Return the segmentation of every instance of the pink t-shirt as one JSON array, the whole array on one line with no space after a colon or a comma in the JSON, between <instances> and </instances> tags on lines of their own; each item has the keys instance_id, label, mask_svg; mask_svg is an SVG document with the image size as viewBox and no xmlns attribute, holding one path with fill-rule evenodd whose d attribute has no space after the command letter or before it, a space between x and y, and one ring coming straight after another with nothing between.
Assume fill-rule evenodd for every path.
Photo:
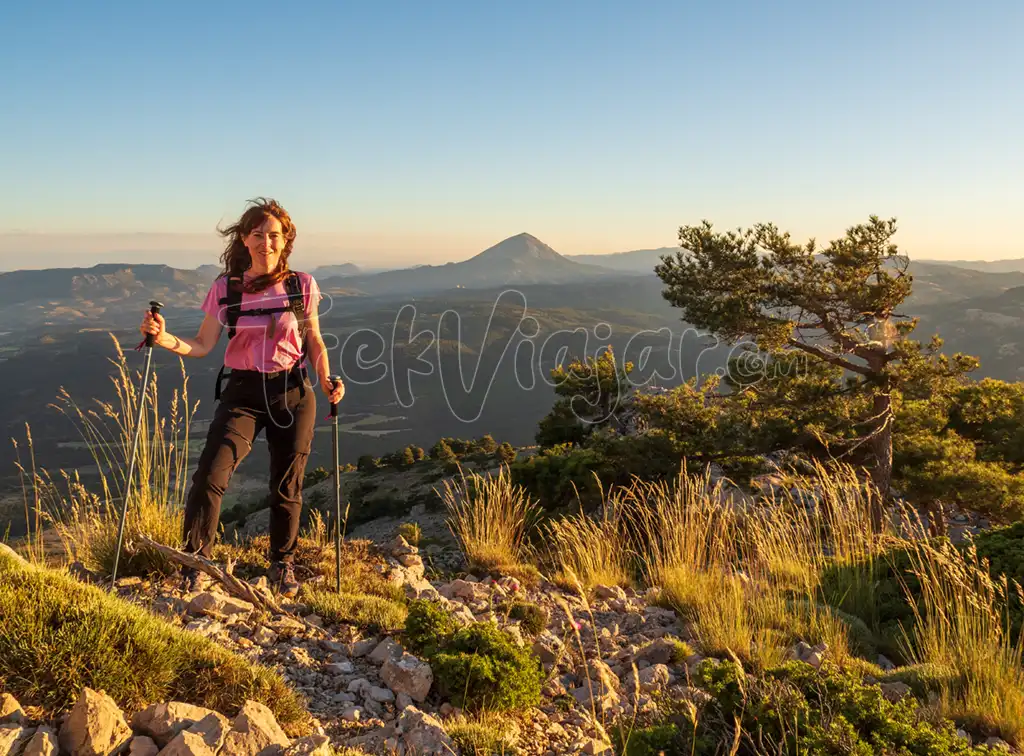
<instances>
[{"instance_id":1,"label":"pink t-shirt","mask_svg":"<svg viewBox=\"0 0 1024 756\"><path fill-rule=\"evenodd\" d=\"M262 372L274 372L293 367L301 356L302 341L297 319L290 311L270 315L242 316L237 321L235 336L229 340L223 363L230 369L255 370ZM256 294L242 292L241 312L257 308L288 307L288 297L283 280ZM226 306L218 303L226 295L228 278L221 276L214 281L202 305L202 310L218 319L227 331ZM323 298L313 275L298 272L305 303L305 313L307 318L319 309L319 301Z\"/></svg>"}]
</instances>

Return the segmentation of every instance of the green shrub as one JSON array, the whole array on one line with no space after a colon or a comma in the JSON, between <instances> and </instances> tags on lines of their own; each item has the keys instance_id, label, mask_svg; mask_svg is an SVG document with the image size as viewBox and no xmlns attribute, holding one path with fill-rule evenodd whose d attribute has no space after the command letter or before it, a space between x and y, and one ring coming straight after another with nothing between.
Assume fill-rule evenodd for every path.
<instances>
[{"instance_id":1,"label":"green shrub","mask_svg":"<svg viewBox=\"0 0 1024 756\"><path fill-rule=\"evenodd\" d=\"M495 456L499 462L506 464L511 464L517 459L517 453L514 447L507 442L502 442L495 453Z\"/></svg>"},{"instance_id":2,"label":"green shrub","mask_svg":"<svg viewBox=\"0 0 1024 756\"><path fill-rule=\"evenodd\" d=\"M518 709L538 704L543 674L541 664L527 649L517 646L510 635L491 622L477 622L460 629L456 620L441 606L430 601L418 600L411 603L402 640L408 649L428 660L432 666L439 690L450 698L456 706L471 711Z\"/></svg>"},{"instance_id":3,"label":"green shrub","mask_svg":"<svg viewBox=\"0 0 1024 756\"><path fill-rule=\"evenodd\" d=\"M251 663L198 634L184 631L155 616L96 587L82 584L59 572L28 566L0 548L0 687L16 696L21 702L56 712L69 706L84 686L105 690L123 709L135 710L152 703L174 700L207 707L231 716L248 698L268 705L284 728L294 734L307 730L309 718L299 697L275 671Z\"/></svg>"},{"instance_id":4,"label":"green shrub","mask_svg":"<svg viewBox=\"0 0 1024 756\"><path fill-rule=\"evenodd\" d=\"M548 415L541 419L538 425L538 430L534 438L537 444L543 449L564 445L581 445L585 440L591 429L584 426L577 415L572 409L570 401L564 398L556 400Z\"/></svg>"},{"instance_id":5,"label":"green shrub","mask_svg":"<svg viewBox=\"0 0 1024 756\"><path fill-rule=\"evenodd\" d=\"M633 482L634 476L643 480L659 480L678 475L680 467L680 446L665 435L655 434L638 437L624 437L595 433L588 440L586 446L563 444L543 449L537 454L510 466L514 483L522 486L535 497L540 499L546 509L557 509L568 506L575 506L578 498L586 510L598 506L602 500L600 487L595 478L595 473L606 491L613 487L626 486Z\"/></svg>"},{"instance_id":6,"label":"green shrub","mask_svg":"<svg viewBox=\"0 0 1024 756\"><path fill-rule=\"evenodd\" d=\"M510 636L493 623L475 623L456 632L444 649L435 655L431 661L440 690L449 696L456 706L472 711L481 710L509 710L525 708L539 704L543 675L543 671L538 659L526 649L516 645Z\"/></svg>"},{"instance_id":7,"label":"green shrub","mask_svg":"<svg viewBox=\"0 0 1024 756\"><path fill-rule=\"evenodd\" d=\"M982 532L973 539L979 559L987 559L990 564L990 572L993 577L1005 576L1009 581L1024 586L1024 522L1019 522L1010 526ZM1008 616L1012 638L1018 637L1024 626L1024 605L1019 594L1011 588L1008 610Z\"/></svg>"},{"instance_id":8,"label":"green shrub","mask_svg":"<svg viewBox=\"0 0 1024 756\"><path fill-rule=\"evenodd\" d=\"M306 472L303 479L303 488L309 488L331 477L332 473L323 466L319 466L311 471Z\"/></svg>"},{"instance_id":9,"label":"green shrub","mask_svg":"<svg viewBox=\"0 0 1024 756\"><path fill-rule=\"evenodd\" d=\"M760 678L750 678L737 663L706 660L698 666L697 678L713 698L701 714L699 732L736 721L749 736L741 745L740 754L760 753L750 745L773 744L772 752L813 756L837 754L888 754L915 755L988 753L986 749L975 749L959 738L951 722L935 725L919 717L917 702L909 698L895 703L886 700L879 687L866 685L857 676L826 666L820 672L806 664L794 662L769 670Z\"/></svg>"},{"instance_id":10,"label":"green shrub","mask_svg":"<svg viewBox=\"0 0 1024 756\"><path fill-rule=\"evenodd\" d=\"M1024 585L1024 520L1010 526L984 531L975 536L974 541L978 556L989 560L992 575L1003 575Z\"/></svg>"},{"instance_id":11,"label":"green shrub","mask_svg":"<svg viewBox=\"0 0 1024 756\"><path fill-rule=\"evenodd\" d=\"M455 454L446 440L441 439L432 446L429 452L430 458L438 461L445 462L450 461L455 459Z\"/></svg>"},{"instance_id":12,"label":"green shrub","mask_svg":"<svg viewBox=\"0 0 1024 756\"><path fill-rule=\"evenodd\" d=\"M911 557L905 547L891 549L869 563L833 565L822 571L821 584L823 594L830 605L853 614L863 621L875 637L879 650L890 658L902 661L902 647L903 629L910 633L915 621L915 611L907 599L908 590L914 595L920 595L920 582L912 570ZM994 529L977 535L974 542L978 557L989 561L991 574L995 579L1003 576L1024 585L1024 521L1008 527ZM1024 606L1019 595L1011 587L1006 619L1009 623L1011 636L1017 638L1024 625ZM870 585L870 595L854 602L846 593L846 586L858 583ZM860 571L870 572L870 580L858 579L854 573ZM862 631L854 626L852 639L862 640ZM935 544L945 539L935 539Z\"/></svg>"},{"instance_id":13,"label":"green shrub","mask_svg":"<svg viewBox=\"0 0 1024 756\"><path fill-rule=\"evenodd\" d=\"M437 603L424 600L415 600L410 605L403 635L403 643L409 650L428 659L446 644L458 629L459 625L452 615Z\"/></svg>"},{"instance_id":14,"label":"green shrub","mask_svg":"<svg viewBox=\"0 0 1024 756\"><path fill-rule=\"evenodd\" d=\"M448 443L454 453L460 457L464 455L471 454L477 451L476 442L472 440L456 438L445 438L444 440Z\"/></svg>"},{"instance_id":15,"label":"green shrub","mask_svg":"<svg viewBox=\"0 0 1024 756\"><path fill-rule=\"evenodd\" d=\"M821 591L828 604L859 618L874 637L879 650L890 658L903 661L902 628L910 629L915 619L914 609L907 601L906 590L920 595L920 582L911 569L911 560L907 548L893 548L869 562L833 564L823 570L821 576ZM869 585L869 596L851 596L847 592L850 585ZM865 579L866 572L871 579Z\"/></svg>"},{"instance_id":16,"label":"green shrub","mask_svg":"<svg viewBox=\"0 0 1024 756\"><path fill-rule=\"evenodd\" d=\"M476 441L476 450L484 454L493 454L498 448L498 444L492 436L491 434L485 434Z\"/></svg>"},{"instance_id":17,"label":"green shrub","mask_svg":"<svg viewBox=\"0 0 1024 756\"><path fill-rule=\"evenodd\" d=\"M518 620L523 631L532 636L536 636L546 629L549 619L548 611L536 604L521 601L514 604L509 611L509 618Z\"/></svg>"},{"instance_id":18,"label":"green shrub","mask_svg":"<svg viewBox=\"0 0 1024 756\"><path fill-rule=\"evenodd\" d=\"M693 648L687 643L676 638L670 638L669 641L673 646L672 655L670 659L670 664L680 664L685 662L688 658L694 654Z\"/></svg>"},{"instance_id":19,"label":"green shrub","mask_svg":"<svg viewBox=\"0 0 1024 756\"><path fill-rule=\"evenodd\" d=\"M626 756L658 756L662 754L691 753L688 748L684 749L683 736L679 727L673 723L667 723L636 729L631 731L625 727L614 730L616 753Z\"/></svg>"}]
</instances>

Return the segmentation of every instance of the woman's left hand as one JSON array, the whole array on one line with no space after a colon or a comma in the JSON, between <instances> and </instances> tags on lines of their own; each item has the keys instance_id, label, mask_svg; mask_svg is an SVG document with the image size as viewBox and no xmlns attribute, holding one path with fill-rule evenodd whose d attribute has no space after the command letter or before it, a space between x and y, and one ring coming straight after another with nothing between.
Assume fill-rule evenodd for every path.
<instances>
[{"instance_id":1,"label":"woman's left hand","mask_svg":"<svg viewBox=\"0 0 1024 756\"><path fill-rule=\"evenodd\" d=\"M345 387L343 381L338 380L337 384L333 384L326 378L321 378L321 385L323 392L328 396L330 404L335 404L341 401L345 393Z\"/></svg>"}]
</instances>

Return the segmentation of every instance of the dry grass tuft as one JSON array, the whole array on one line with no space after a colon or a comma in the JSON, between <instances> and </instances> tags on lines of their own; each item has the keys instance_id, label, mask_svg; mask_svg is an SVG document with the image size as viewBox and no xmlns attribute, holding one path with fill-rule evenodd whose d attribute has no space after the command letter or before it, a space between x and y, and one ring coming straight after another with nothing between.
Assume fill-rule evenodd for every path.
<instances>
[{"instance_id":1,"label":"dry grass tuft","mask_svg":"<svg viewBox=\"0 0 1024 756\"><path fill-rule=\"evenodd\" d=\"M920 664L948 667L953 672L940 680L939 710L943 715L997 730L1003 739L1019 745L1024 737L1024 638L1011 638L1005 612L1011 589L1020 595L1020 586L992 579L986 561L979 561L972 546L963 553L948 543L933 545L918 542L911 550L912 570L920 582L920 595L907 597L914 608L916 621L912 631L903 635L907 657Z\"/></svg>"},{"instance_id":2,"label":"dry grass tuft","mask_svg":"<svg viewBox=\"0 0 1024 756\"><path fill-rule=\"evenodd\" d=\"M183 504L187 480L189 448L188 432L198 404L189 405L187 376L180 358L182 385L173 391L166 408L160 404L158 375L152 374L141 415L137 417L141 375L134 375L116 339L117 359L111 359L118 372L111 378L117 397L114 403L97 401L96 408L83 408L62 388L54 407L71 420L91 452L100 478L93 491L86 488L78 474L61 471L57 479L45 470L36 469L34 454L28 470L18 461L27 508L29 487L34 507L35 539L29 538L28 557L39 562L39 524L52 523L61 539L68 559L80 561L89 569L108 573L112 568L121 508L120 494L125 488L132 437L137 422L142 424L135 466L136 479L128 506L125 536L126 547L120 570L121 574L172 573L175 567L160 555L142 548L133 551L130 547L140 533L166 545L179 547L182 537Z\"/></svg>"},{"instance_id":3,"label":"dry grass tuft","mask_svg":"<svg viewBox=\"0 0 1024 756\"><path fill-rule=\"evenodd\" d=\"M461 753L467 756L503 756L507 754L515 754L520 737L520 725L513 715L497 712L486 712L469 716L461 714L443 721L445 730Z\"/></svg>"},{"instance_id":4,"label":"dry grass tuft","mask_svg":"<svg viewBox=\"0 0 1024 756\"><path fill-rule=\"evenodd\" d=\"M577 582L589 589L597 585L617 585L625 587L631 585L631 550L628 535L622 518L616 513L620 510L606 508L604 516L599 521L578 513L549 523L544 528L549 551L549 558L555 569L554 582L567 587L574 587Z\"/></svg>"},{"instance_id":5,"label":"dry grass tuft","mask_svg":"<svg viewBox=\"0 0 1024 756\"><path fill-rule=\"evenodd\" d=\"M461 480L444 480L443 491L437 491L448 511L448 526L462 548L471 568L514 574L520 572L531 555L527 539L540 514L540 506L531 499L522 487L513 483L507 466L503 466L498 476L473 474L468 477L460 471Z\"/></svg>"}]
</instances>

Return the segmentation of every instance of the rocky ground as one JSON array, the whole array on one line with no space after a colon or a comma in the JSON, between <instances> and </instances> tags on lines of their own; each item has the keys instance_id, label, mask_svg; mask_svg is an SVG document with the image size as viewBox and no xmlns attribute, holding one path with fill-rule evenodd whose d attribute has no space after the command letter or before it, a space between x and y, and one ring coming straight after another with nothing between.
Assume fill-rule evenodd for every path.
<instances>
[{"instance_id":1,"label":"rocky ground","mask_svg":"<svg viewBox=\"0 0 1024 756\"><path fill-rule=\"evenodd\" d=\"M540 707L503 719L503 729L520 754L609 753L607 728L616 717L652 708L654 692L667 691L674 697L700 696L700 692L687 686L688 672L701 658L695 654L680 657L678 640L689 639L689 631L671 611L650 605L646 596L619 587L600 587L591 603L544 580L531 589L513 577L479 580L470 575L450 581L427 581L423 557L400 536L394 536L379 549L383 558L379 568L391 581L402 584L408 596L440 602L458 621L494 620L539 656L548 675ZM118 580L122 597L144 605L182 627L208 637L252 661L278 669L307 700L318 733L329 740L302 741L304 750L324 741L339 749L347 747L371 754L455 752L443 726L463 714L436 695L430 665L403 650L399 635L367 635L350 625L329 625L300 603L281 604L289 614L269 615L258 607L229 595L217 584L197 593L182 593L178 581L150 582L133 577ZM228 753L221 742L233 725L220 715L207 721L194 712L185 735L168 755ZM506 612L512 599L537 605L547 621L539 634L526 632ZM165 753L169 739L136 725L137 715L133 720L132 756ZM0 756L16 756L23 744L21 732L6 750L0 746ZM96 756L101 752L63 749L74 756ZM191 710L184 704L168 704L170 713Z\"/></svg>"},{"instance_id":2,"label":"rocky ground","mask_svg":"<svg viewBox=\"0 0 1024 756\"><path fill-rule=\"evenodd\" d=\"M628 714L635 705L650 708L652 692L672 687L678 696L698 695L686 686L687 670L701 659L695 655L679 660L677 646L666 638L688 638L688 631L671 611L648 605L645 597L621 588L598 589L598 601L589 604L545 581L531 590L512 577L480 581L471 576L446 582L426 580L419 551L398 535L386 545L386 570L391 580L402 583L408 596L441 602L459 621L494 620L534 650L549 674L541 707L509 720L509 726L518 729L519 754L598 753L608 749L606 727L618 714ZM312 628L284 615L266 617L257 607L223 593L217 586L194 594L180 593L169 583L154 585L127 578L120 583L125 597L149 603L152 609L190 630L207 636L249 659L279 670L307 700L319 728L335 746L356 747L369 753L392 753L407 740L410 716L416 717L415 739L420 742L433 725L438 744L447 742L440 721L461 714L434 695L430 666L404 651L397 636L364 635L350 625L328 626L299 602L282 606L305 620ZM539 605L548 617L547 627L533 639L501 610L513 597Z\"/></svg>"},{"instance_id":3,"label":"rocky ground","mask_svg":"<svg viewBox=\"0 0 1024 756\"><path fill-rule=\"evenodd\" d=\"M129 577L118 581L123 598L142 604L176 624L207 637L246 658L278 670L308 701L316 735L290 742L265 707L250 701L235 718L172 701L126 716L101 692L84 690L74 709L59 722L32 722L8 695L0 712L0 756L104 756L128 747L131 756L226 756L329 755L328 746L341 753L396 754L451 754L459 751L446 730L462 714L438 695L431 666L403 649L400 634L366 634L350 624L328 624L300 602L283 603L281 615L229 595L217 584L199 592L183 593L177 580L154 582ZM391 582L401 585L408 597L436 601L460 622L495 621L541 659L546 675L541 705L526 712L502 717L501 731L518 753L527 756L610 753L612 724L656 711L661 699L700 701L708 695L689 683L701 656L691 651L692 631L674 612L656 605L657 594L599 585L589 598L541 579L532 587L511 576L479 579L467 574L453 579L450 572L428 569L423 553L396 533L400 519L367 527L360 534L377 540L378 570ZM454 549L437 524L427 519L421 535L434 545L429 556L451 565ZM539 607L540 627L526 628L507 611L514 601ZM800 644L792 649L789 656L818 667L828 655L828 647ZM905 684L884 683L885 696L894 700L911 693Z\"/></svg>"}]
</instances>

